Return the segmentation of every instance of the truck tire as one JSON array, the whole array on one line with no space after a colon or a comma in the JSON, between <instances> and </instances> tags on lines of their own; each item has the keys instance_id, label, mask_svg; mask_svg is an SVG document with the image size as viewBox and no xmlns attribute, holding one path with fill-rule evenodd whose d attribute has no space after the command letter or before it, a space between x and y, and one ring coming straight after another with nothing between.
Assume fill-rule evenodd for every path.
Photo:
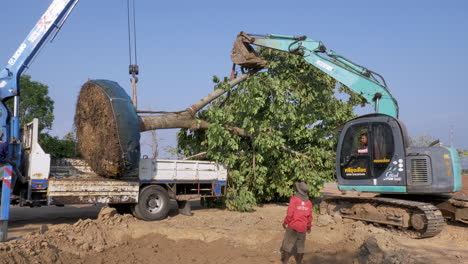
<instances>
[{"instance_id":1,"label":"truck tire","mask_svg":"<svg viewBox=\"0 0 468 264\"><path fill-rule=\"evenodd\" d=\"M169 196L167 192L163 187L156 185L152 185L144 188L140 191L139 199L138 203L134 206L132 211L135 217L147 221L151 221L160 220L164 219L167 215L169 211Z\"/></svg>"}]
</instances>

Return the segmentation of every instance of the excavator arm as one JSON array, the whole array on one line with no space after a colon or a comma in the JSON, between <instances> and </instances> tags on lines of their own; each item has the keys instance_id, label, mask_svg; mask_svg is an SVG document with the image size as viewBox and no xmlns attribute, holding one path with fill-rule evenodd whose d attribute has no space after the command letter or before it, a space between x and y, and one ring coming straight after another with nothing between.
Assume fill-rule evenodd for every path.
<instances>
[{"instance_id":1,"label":"excavator arm","mask_svg":"<svg viewBox=\"0 0 468 264\"><path fill-rule=\"evenodd\" d=\"M337 54L331 50L327 50L321 41L312 40L304 36L300 37L277 35L251 35L241 32L236 41L233 56L236 52L236 45L238 48L241 42L245 46L239 48L244 49L253 50L249 45L254 45L278 50L303 56L306 61L348 87L353 91L363 96L374 108L376 112L398 118L398 106L397 102L388 89L384 79L379 75ZM234 63L242 65L242 63L236 63L235 56L233 58ZM325 53L329 58L320 55Z\"/></svg>"}]
</instances>

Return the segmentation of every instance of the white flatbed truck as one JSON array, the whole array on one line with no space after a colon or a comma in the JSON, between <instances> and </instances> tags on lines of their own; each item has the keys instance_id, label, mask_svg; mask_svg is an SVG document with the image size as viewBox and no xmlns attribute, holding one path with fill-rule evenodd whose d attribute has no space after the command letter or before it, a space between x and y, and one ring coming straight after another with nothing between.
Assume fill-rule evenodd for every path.
<instances>
[{"instance_id":1,"label":"white flatbed truck","mask_svg":"<svg viewBox=\"0 0 468 264\"><path fill-rule=\"evenodd\" d=\"M12 191L15 197L11 202L22 206L65 205L82 204L108 204L116 208L120 212L132 212L135 217L149 221L164 219L168 215L170 199L178 201L185 207L188 200L198 199L204 197L220 197L225 195L227 182L227 170L225 166L209 161L154 159L144 157L140 160L138 177L123 177L119 179L109 179L96 175L84 161L76 159L51 159L50 155L44 152L38 143L38 122L36 118L32 123L26 125L23 131L23 162L24 166L22 182L17 181L16 186L12 186Z\"/></svg>"}]
</instances>

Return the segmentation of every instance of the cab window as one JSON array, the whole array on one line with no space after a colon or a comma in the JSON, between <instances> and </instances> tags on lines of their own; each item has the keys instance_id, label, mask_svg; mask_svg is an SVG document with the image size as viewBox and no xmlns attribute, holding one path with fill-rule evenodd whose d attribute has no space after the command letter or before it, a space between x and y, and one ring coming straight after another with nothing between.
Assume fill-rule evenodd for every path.
<instances>
[{"instance_id":1,"label":"cab window","mask_svg":"<svg viewBox=\"0 0 468 264\"><path fill-rule=\"evenodd\" d=\"M370 168L369 137L369 127L367 123L365 124L358 124L350 127L347 131L344 138L340 158L341 170L341 174L344 178L361 179L370 178L372 174Z\"/></svg>"},{"instance_id":2,"label":"cab window","mask_svg":"<svg viewBox=\"0 0 468 264\"><path fill-rule=\"evenodd\" d=\"M388 124L384 123L374 123L372 126L373 147L372 164L373 170L376 177L380 176L386 169L390 163L394 154L395 149L394 146L394 140L392 130Z\"/></svg>"},{"instance_id":3,"label":"cab window","mask_svg":"<svg viewBox=\"0 0 468 264\"><path fill-rule=\"evenodd\" d=\"M363 124L357 124L348 128L345 135L340 155L341 173L344 178L353 179L358 179L377 178L386 170L394 154L394 140L391 127L385 123L365 123Z\"/></svg>"}]
</instances>

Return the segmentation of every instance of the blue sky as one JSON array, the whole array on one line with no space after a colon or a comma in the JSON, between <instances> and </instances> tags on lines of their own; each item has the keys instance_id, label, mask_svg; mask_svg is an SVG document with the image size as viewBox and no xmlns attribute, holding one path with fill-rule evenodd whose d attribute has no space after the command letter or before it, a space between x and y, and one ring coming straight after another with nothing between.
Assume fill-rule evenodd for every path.
<instances>
[{"instance_id":1,"label":"blue sky","mask_svg":"<svg viewBox=\"0 0 468 264\"><path fill-rule=\"evenodd\" d=\"M468 57L468 1L289 1L137 1L137 26L140 73L139 92L139 109L164 110L181 110L212 91L212 75L225 76L229 74L231 65L230 50L237 33L241 31L262 34L305 35L324 42L325 46L383 75L400 106L400 118L404 121L413 137L426 133L449 145L449 129L453 126L455 147L468 149L468 86L465 81ZM61 136L72 129L75 104L80 87L88 79L110 79L118 82L129 92L126 0L81 0L55 41L47 45L26 73L35 79L50 86L50 95L55 102L55 119L52 134ZM5 64L52 0L16 0L3 2L1 6L2 25L0 29L0 63ZM158 130L160 149L175 144L175 130ZM143 144L145 149L148 141L144 139Z\"/></svg>"}]
</instances>

